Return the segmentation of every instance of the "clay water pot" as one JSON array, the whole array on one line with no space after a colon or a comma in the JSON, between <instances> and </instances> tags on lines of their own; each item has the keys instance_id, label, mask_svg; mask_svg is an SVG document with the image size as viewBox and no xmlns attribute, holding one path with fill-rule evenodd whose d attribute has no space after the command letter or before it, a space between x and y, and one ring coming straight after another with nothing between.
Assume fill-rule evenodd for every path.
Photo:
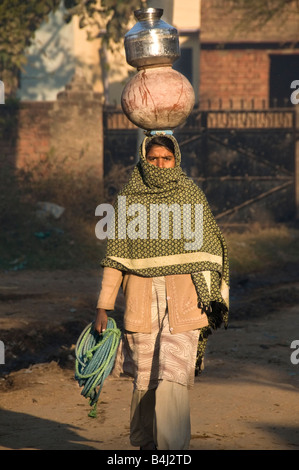
<instances>
[{"instance_id":1,"label":"clay water pot","mask_svg":"<svg viewBox=\"0 0 299 470\"><path fill-rule=\"evenodd\" d=\"M121 103L123 111L129 120L139 127L145 130L158 130L173 129L183 123L192 111L195 101L195 94L192 86L186 77L174 69L170 66L163 66L159 67L150 67L139 70L135 76L128 82L123 90L121 98Z\"/></svg>"}]
</instances>

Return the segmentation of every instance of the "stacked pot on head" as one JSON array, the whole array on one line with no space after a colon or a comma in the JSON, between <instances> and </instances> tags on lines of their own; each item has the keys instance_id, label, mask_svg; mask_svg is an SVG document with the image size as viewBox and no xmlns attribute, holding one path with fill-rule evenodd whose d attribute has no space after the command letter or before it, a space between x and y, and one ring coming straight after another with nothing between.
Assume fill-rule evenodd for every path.
<instances>
[{"instance_id":1,"label":"stacked pot on head","mask_svg":"<svg viewBox=\"0 0 299 470\"><path fill-rule=\"evenodd\" d=\"M171 130L179 126L187 119L193 108L195 100L194 90L186 77L172 68L173 63L180 57L180 50L177 30L162 20L163 9L154 8L141 9L134 12L135 16L138 21L135 25L125 36L125 45L126 59L129 65L137 68L137 72L126 85L122 93L121 102L123 111L130 121L144 130Z\"/></svg>"}]
</instances>

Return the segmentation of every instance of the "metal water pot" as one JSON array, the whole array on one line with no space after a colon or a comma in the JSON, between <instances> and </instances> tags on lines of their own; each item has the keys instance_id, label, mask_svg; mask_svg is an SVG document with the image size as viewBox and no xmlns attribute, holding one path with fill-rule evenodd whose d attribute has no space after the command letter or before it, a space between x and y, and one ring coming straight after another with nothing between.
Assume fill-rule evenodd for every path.
<instances>
[{"instance_id":1,"label":"metal water pot","mask_svg":"<svg viewBox=\"0 0 299 470\"><path fill-rule=\"evenodd\" d=\"M148 8L146 9L137 10L133 13L138 21L130 31L125 35L124 42L126 57L128 64L138 69L153 66L172 65L180 56L180 52L178 34L177 29L160 19L164 9L154 8Z\"/></svg>"}]
</instances>

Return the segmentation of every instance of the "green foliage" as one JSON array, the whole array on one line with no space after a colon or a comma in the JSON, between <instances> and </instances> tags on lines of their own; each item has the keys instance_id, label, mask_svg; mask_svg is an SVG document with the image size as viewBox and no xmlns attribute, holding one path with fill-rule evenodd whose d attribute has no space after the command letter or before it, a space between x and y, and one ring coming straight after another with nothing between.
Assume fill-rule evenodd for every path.
<instances>
[{"instance_id":1,"label":"green foliage","mask_svg":"<svg viewBox=\"0 0 299 470\"><path fill-rule=\"evenodd\" d=\"M20 0L2 0L0 4L0 70L20 70L26 61L24 53L25 49L30 45L36 30L48 16L50 12L54 11L59 7L60 0L32 0L28 1Z\"/></svg>"}]
</instances>

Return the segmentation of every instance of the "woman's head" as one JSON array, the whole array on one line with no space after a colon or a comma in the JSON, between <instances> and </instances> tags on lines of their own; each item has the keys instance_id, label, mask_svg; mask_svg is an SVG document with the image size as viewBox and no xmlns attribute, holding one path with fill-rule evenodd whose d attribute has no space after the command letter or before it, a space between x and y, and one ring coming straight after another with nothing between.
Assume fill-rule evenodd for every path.
<instances>
[{"instance_id":1,"label":"woman's head","mask_svg":"<svg viewBox=\"0 0 299 470\"><path fill-rule=\"evenodd\" d=\"M176 163L175 156L175 149L172 140L166 137L162 136L155 136L147 143L146 148L146 160L150 163L160 168L171 168L175 167Z\"/></svg>"}]
</instances>

